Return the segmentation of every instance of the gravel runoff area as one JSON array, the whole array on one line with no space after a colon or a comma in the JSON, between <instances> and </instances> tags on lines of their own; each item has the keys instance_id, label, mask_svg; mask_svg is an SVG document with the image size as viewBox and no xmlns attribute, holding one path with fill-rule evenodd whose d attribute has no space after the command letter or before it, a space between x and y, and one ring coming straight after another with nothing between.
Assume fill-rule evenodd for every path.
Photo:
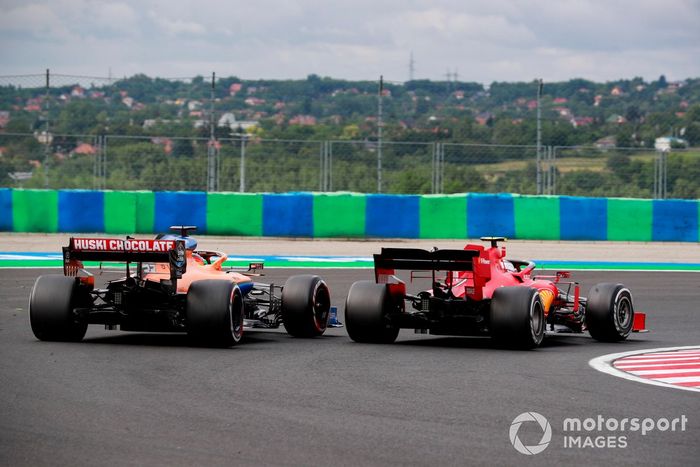
<instances>
[{"instance_id":1,"label":"gravel runoff area","mask_svg":"<svg viewBox=\"0 0 700 467\"><path fill-rule=\"evenodd\" d=\"M369 256L384 247L408 247L428 249L435 247L442 249L462 249L467 242L479 244L479 239L464 240L370 239L323 239L208 236L195 234L201 248L222 251L229 254L244 255L343 256ZM666 242L541 241L528 240L514 240L506 242L508 257L520 259L596 261L695 263L700 263L700 243ZM121 235L91 234L56 234L0 233L0 251L11 252L59 252L62 246L66 246L71 235L118 238ZM136 237L152 237L143 234Z\"/></svg>"}]
</instances>

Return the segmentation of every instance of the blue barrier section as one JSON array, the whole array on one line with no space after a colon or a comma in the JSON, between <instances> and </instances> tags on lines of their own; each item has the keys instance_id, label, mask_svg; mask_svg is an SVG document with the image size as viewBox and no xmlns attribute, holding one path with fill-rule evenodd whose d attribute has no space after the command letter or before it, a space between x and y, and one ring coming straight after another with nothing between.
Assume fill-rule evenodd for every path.
<instances>
[{"instance_id":1,"label":"blue barrier section","mask_svg":"<svg viewBox=\"0 0 700 467\"><path fill-rule=\"evenodd\" d=\"M509 194L469 194L467 198L467 235L471 238L478 238L484 236L502 236L508 238L515 238L514 206L513 197Z\"/></svg>"},{"instance_id":2,"label":"blue barrier section","mask_svg":"<svg viewBox=\"0 0 700 467\"><path fill-rule=\"evenodd\" d=\"M560 199L560 240L607 240L607 198L591 198L562 196Z\"/></svg>"},{"instance_id":3,"label":"blue barrier section","mask_svg":"<svg viewBox=\"0 0 700 467\"><path fill-rule=\"evenodd\" d=\"M263 195L263 236L289 236L312 237L314 229L313 222L313 194L296 193L294 194L267 194Z\"/></svg>"},{"instance_id":4,"label":"blue barrier section","mask_svg":"<svg viewBox=\"0 0 700 467\"><path fill-rule=\"evenodd\" d=\"M402 238L418 238L420 234L420 197L416 195L366 195L365 237Z\"/></svg>"},{"instance_id":5,"label":"blue barrier section","mask_svg":"<svg viewBox=\"0 0 700 467\"><path fill-rule=\"evenodd\" d=\"M104 192L98 191L66 190L58 190L58 232L104 232Z\"/></svg>"},{"instance_id":6,"label":"blue barrier section","mask_svg":"<svg viewBox=\"0 0 700 467\"><path fill-rule=\"evenodd\" d=\"M698 204L696 201L674 200L653 200L653 214L652 237L653 241L698 241Z\"/></svg>"},{"instance_id":7,"label":"blue barrier section","mask_svg":"<svg viewBox=\"0 0 700 467\"><path fill-rule=\"evenodd\" d=\"M13 229L12 195L12 190L7 188L0 188L0 231L12 231Z\"/></svg>"},{"instance_id":8,"label":"blue barrier section","mask_svg":"<svg viewBox=\"0 0 700 467\"><path fill-rule=\"evenodd\" d=\"M169 227L173 225L194 225L199 228L193 235L197 233L206 233L206 215L207 195L203 192L155 192L154 227L155 232L169 232Z\"/></svg>"}]
</instances>

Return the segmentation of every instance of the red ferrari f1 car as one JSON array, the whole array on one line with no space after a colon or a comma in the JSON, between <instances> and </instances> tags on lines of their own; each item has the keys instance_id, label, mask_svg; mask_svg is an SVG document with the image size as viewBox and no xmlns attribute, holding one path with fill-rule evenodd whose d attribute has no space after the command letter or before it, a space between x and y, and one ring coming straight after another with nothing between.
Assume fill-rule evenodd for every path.
<instances>
[{"instance_id":1,"label":"red ferrari f1 car","mask_svg":"<svg viewBox=\"0 0 700 467\"><path fill-rule=\"evenodd\" d=\"M631 331L644 331L645 314L635 313L631 292L623 284L603 283L593 286L587 298L581 297L579 283L561 280L570 278L570 272L557 272L554 276L534 275L534 262L506 259L505 247L497 246L502 237L484 237L481 241L490 241L491 247L469 244L462 250L433 250L386 248L374 255L375 281L358 281L351 286L345 305L345 322L350 338L356 342L391 343L396 339L400 328L413 328L418 332L439 335L490 336L502 346L527 349L539 347L548 325L552 331L556 326L577 334L587 330L598 341L618 341L626 339ZM407 293L405 282L396 276L396 270L410 270L411 281L416 278L431 279L432 288L414 295Z\"/></svg>"},{"instance_id":2,"label":"red ferrari f1 car","mask_svg":"<svg viewBox=\"0 0 700 467\"><path fill-rule=\"evenodd\" d=\"M326 329L330 313L330 295L328 286L320 277L313 275L291 276L283 286L253 282L253 278L261 275L262 263L252 263L245 273L222 268L227 258L225 253L197 249L197 240L187 235L195 226L172 226L180 235L167 234L151 239L71 238L69 246L63 248L64 275L43 275L36 280L30 296L29 311L31 327L37 339L55 341L79 341L84 337L88 324L103 324L108 329L149 332L186 332L197 344L227 347L237 344L241 340L244 327L276 328L282 323L290 336L311 337L322 335ZM126 274L121 278L107 282L105 288L95 288L95 278L84 266L83 261L126 263Z\"/></svg>"}]
</instances>

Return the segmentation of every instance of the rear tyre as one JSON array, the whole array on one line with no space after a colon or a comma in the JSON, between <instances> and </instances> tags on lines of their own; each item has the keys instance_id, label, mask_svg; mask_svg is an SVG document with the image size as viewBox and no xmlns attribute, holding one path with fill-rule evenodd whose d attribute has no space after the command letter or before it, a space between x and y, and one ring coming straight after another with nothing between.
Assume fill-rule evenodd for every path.
<instances>
[{"instance_id":1,"label":"rear tyre","mask_svg":"<svg viewBox=\"0 0 700 467\"><path fill-rule=\"evenodd\" d=\"M194 344L215 347L230 347L239 343L243 335L244 313L243 297L238 286L228 281L220 280L200 280L192 283L187 294L186 303L187 330L188 336Z\"/></svg>"},{"instance_id":2,"label":"rear tyre","mask_svg":"<svg viewBox=\"0 0 700 467\"><path fill-rule=\"evenodd\" d=\"M39 340L48 341L68 341L76 342L82 340L86 333L87 323L80 320L74 312L74 308L78 302L79 292L75 278L58 275L45 275L38 278L35 283L30 296L29 309L30 322L33 333Z\"/></svg>"},{"instance_id":3,"label":"rear tyre","mask_svg":"<svg viewBox=\"0 0 700 467\"><path fill-rule=\"evenodd\" d=\"M591 336L598 341L609 342L621 341L627 338L632 330L634 318L634 310L631 293L624 285L612 283L601 283L596 285L591 289L587 299L585 318L586 325Z\"/></svg>"},{"instance_id":4,"label":"rear tyre","mask_svg":"<svg viewBox=\"0 0 700 467\"><path fill-rule=\"evenodd\" d=\"M295 337L314 337L322 335L326 330L330 313L330 294L328 286L318 275L297 275L289 278L284 285L282 292L282 318L283 324L288 333Z\"/></svg>"},{"instance_id":5,"label":"rear tyre","mask_svg":"<svg viewBox=\"0 0 700 467\"><path fill-rule=\"evenodd\" d=\"M393 325L388 319L388 315L393 309L392 298L385 285L375 283L371 281L357 281L350 287L345 306L345 322L349 336L354 342L389 344L395 341L399 332L399 328Z\"/></svg>"},{"instance_id":6,"label":"rear tyre","mask_svg":"<svg viewBox=\"0 0 700 467\"><path fill-rule=\"evenodd\" d=\"M495 290L492 298L490 314L492 336L498 344L505 347L521 349L530 349L535 348L541 344L545 331L545 324L544 308L539 294L536 289L521 287L503 287Z\"/></svg>"}]
</instances>

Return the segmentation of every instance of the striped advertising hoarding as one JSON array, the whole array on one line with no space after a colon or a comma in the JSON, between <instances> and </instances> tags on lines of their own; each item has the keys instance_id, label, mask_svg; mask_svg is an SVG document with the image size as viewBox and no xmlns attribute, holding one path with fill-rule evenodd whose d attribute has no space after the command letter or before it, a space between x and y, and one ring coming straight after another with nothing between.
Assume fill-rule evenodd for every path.
<instances>
[{"instance_id":1,"label":"striped advertising hoarding","mask_svg":"<svg viewBox=\"0 0 700 467\"><path fill-rule=\"evenodd\" d=\"M500 236L516 239L565 240L662 241L699 242L700 200L654 200L498 194L406 195L339 193L296 193L270 194L182 192L137 192L74 190L25 190L0 188L0 230L18 232L69 232L152 233L166 231L171 224L198 225L200 233L222 235L327 238L437 238L452 239Z\"/></svg>"}]
</instances>

